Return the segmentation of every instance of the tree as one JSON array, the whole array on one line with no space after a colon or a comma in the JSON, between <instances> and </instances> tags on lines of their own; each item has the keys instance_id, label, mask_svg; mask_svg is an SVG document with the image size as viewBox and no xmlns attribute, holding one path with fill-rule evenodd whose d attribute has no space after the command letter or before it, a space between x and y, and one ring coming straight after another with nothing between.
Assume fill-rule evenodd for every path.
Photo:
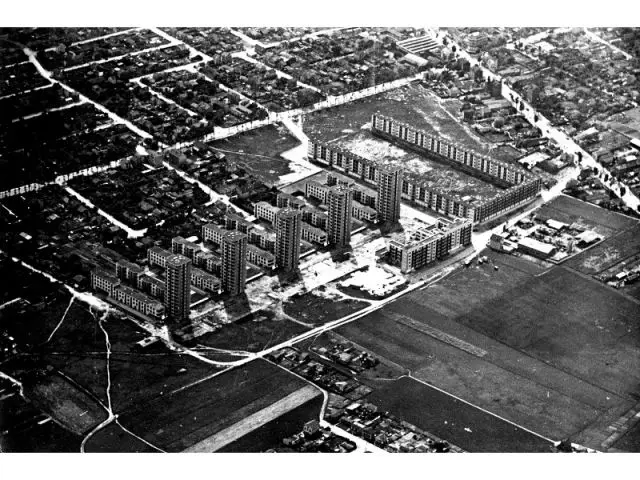
<instances>
[{"instance_id":1,"label":"tree","mask_svg":"<svg viewBox=\"0 0 640 480\"><path fill-rule=\"evenodd\" d=\"M579 186L579 182L575 179L571 179L567 182L566 189L570 191L575 189Z\"/></svg>"}]
</instances>

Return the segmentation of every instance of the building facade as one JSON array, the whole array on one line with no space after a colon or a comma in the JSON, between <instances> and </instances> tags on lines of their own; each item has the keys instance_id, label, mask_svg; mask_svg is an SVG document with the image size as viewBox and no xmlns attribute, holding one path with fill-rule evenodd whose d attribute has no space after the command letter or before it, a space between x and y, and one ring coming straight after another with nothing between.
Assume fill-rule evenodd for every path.
<instances>
[{"instance_id":1,"label":"building facade","mask_svg":"<svg viewBox=\"0 0 640 480\"><path fill-rule=\"evenodd\" d=\"M471 244L472 222L467 219L457 218L453 220L439 219L436 224L418 229L407 239L390 241L389 245L388 258L391 264L398 265L403 273L419 269L444 257L453 251Z\"/></svg>"},{"instance_id":2,"label":"building facade","mask_svg":"<svg viewBox=\"0 0 640 480\"><path fill-rule=\"evenodd\" d=\"M214 224L206 224L202 226L202 235L203 241L207 241L219 246L222 244L222 240L224 236L228 231L224 228L218 225Z\"/></svg>"},{"instance_id":3,"label":"building facade","mask_svg":"<svg viewBox=\"0 0 640 480\"><path fill-rule=\"evenodd\" d=\"M157 246L148 249L147 256L150 267L156 265L162 268L166 268L166 261L168 257L172 255L172 252Z\"/></svg>"},{"instance_id":4,"label":"building facade","mask_svg":"<svg viewBox=\"0 0 640 480\"><path fill-rule=\"evenodd\" d=\"M255 245L264 250L266 250L272 253L275 253L276 247L276 235L272 232L265 230L255 229L250 232L248 239L249 243Z\"/></svg>"},{"instance_id":5,"label":"building facade","mask_svg":"<svg viewBox=\"0 0 640 480\"><path fill-rule=\"evenodd\" d=\"M165 284L165 311L171 321L180 322L187 320L189 316L191 300L190 290L192 263L190 259L180 254L173 254L166 259Z\"/></svg>"},{"instance_id":6,"label":"building facade","mask_svg":"<svg viewBox=\"0 0 640 480\"><path fill-rule=\"evenodd\" d=\"M205 291L215 294L221 293L221 282L219 278L198 268L192 267L191 269L190 280L191 284Z\"/></svg>"},{"instance_id":7,"label":"building facade","mask_svg":"<svg viewBox=\"0 0 640 480\"><path fill-rule=\"evenodd\" d=\"M305 183L305 196L319 200L321 203L326 204L331 186L323 184L314 180L312 180Z\"/></svg>"},{"instance_id":8,"label":"building facade","mask_svg":"<svg viewBox=\"0 0 640 480\"><path fill-rule=\"evenodd\" d=\"M329 243L341 247L345 247L350 243L351 233L352 207L352 202L353 192L349 187L337 186L330 189L327 200L328 208L328 216L329 218L327 232Z\"/></svg>"},{"instance_id":9,"label":"building facade","mask_svg":"<svg viewBox=\"0 0 640 480\"><path fill-rule=\"evenodd\" d=\"M124 259L120 259L116 264L116 274L119 279L129 282L133 285L137 285L140 277L144 274L144 269L135 263L129 261Z\"/></svg>"},{"instance_id":10,"label":"building facade","mask_svg":"<svg viewBox=\"0 0 640 480\"><path fill-rule=\"evenodd\" d=\"M194 254L202 250L202 249L199 245L193 242L187 240L182 237L174 237L172 240L172 253L182 255L189 258L193 260Z\"/></svg>"},{"instance_id":11,"label":"building facade","mask_svg":"<svg viewBox=\"0 0 640 480\"><path fill-rule=\"evenodd\" d=\"M467 218L478 224L496 218L529 202L537 196L542 188L542 179L517 165L485 156L465 149L456 144L451 144L439 137L380 114L373 114L372 119L372 133L386 139L423 154L430 154L462 171L480 177L503 188L500 193L483 201L472 199L460 198L444 188L429 184L427 175L405 174L401 184L401 198L442 214ZM378 187L381 168L375 160L365 158L326 142L311 139L308 146L308 158L314 161L374 187ZM363 204L367 202L355 198Z\"/></svg>"},{"instance_id":12,"label":"building facade","mask_svg":"<svg viewBox=\"0 0 640 480\"><path fill-rule=\"evenodd\" d=\"M257 266L268 269L276 269L276 256L270 252L262 249L252 244L247 244L247 260Z\"/></svg>"},{"instance_id":13,"label":"building facade","mask_svg":"<svg viewBox=\"0 0 640 480\"><path fill-rule=\"evenodd\" d=\"M246 281L247 245L247 236L239 232L235 231L233 232L227 232L222 239L222 284L223 290L231 295L238 295L244 292Z\"/></svg>"},{"instance_id":14,"label":"building facade","mask_svg":"<svg viewBox=\"0 0 640 480\"><path fill-rule=\"evenodd\" d=\"M228 230L236 230L241 232L247 234L254 228L255 228L255 224L246 220L240 216L236 214L230 213L225 214L225 228Z\"/></svg>"},{"instance_id":15,"label":"building facade","mask_svg":"<svg viewBox=\"0 0 640 480\"><path fill-rule=\"evenodd\" d=\"M302 220L316 227L326 230L328 222L328 216L326 213L316 210L312 208L306 208L302 210Z\"/></svg>"},{"instance_id":16,"label":"building facade","mask_svg":"<svg viewBox=\"0 0 640 480\"><path fill-rule=\"evenodd\" d=\"M291 208L284 208L277 213L276 220L276 265L286 271L293 271L297 269L299 263L302 232L302 211Z\"/></svg>"},{"instance_id":17,"label":"building facade","mask_svg":"<svg viewBox=\"0 0 640 480\"><path fill-rule=\"evenodd\" d=\"M112 296L115 289L119 287L121 283L120 279L116 276L102 269L98 269L91 271L90 277L91 281L91 285L94 290L102 291L106 293L110 296Z\"/></svg>"},{"instance_id":18,"label":"building facade","mask_svg":"<svg viewBox=\"0 0 640 480\"><path fill-rule=\"evenodd\" d=\"M281 192L278 193L276 203L278 208L290 208L299 209L303 208L306 204L305 200L287 193Z\"/></svg>"},{"instance_id":19,"label":"building facade","mask_svg":"<svg viewBox=\"0 0 640 480\"><path fill-rule=\"evenodd\" d=\"M396 223L400 220L400 209L402 189L403 173L402 169L398 167L385 166L380 168L377 182L378 188L377 208L378 218L381 222Z\"/></svg>"},{"instance_id":20,"label":"building facade","mask_svg":"<svg viewBox=\"0 0 640 480\"><path fill-rule=\"evenodd\" d=\"M145 315L160 318L164 312L164 306L160 301L126 285L122 285L120 279L114 275L101 269L96 269L91 272L91 284L94 289L107 293L110 298L128 307Z\"/></svg>"},{"instance_id":21,"label":"building facade","mask_svg":"<svg viewBox=\"0 0 640 480\"><path fill-rule=\"evenodd\" d=\"M301 235L302 239L308 242L315 243L324 246L328 245L328 235L326 231L322 229L313 226L305 222L302 222L301 227Z\"/></svg>"},{"instance_id":22,"label":"building facade","mask_svg":"<svg viewBox=\"0 0 640 480\"><path fill-rule=\"evenodd\" d=\"M119 302L145 315L160 318L166 309L161 302L137 290L127 286L122 285L114 290L112 297Z\"/></svg>"},{"instance_id":23,"label":"building facade","mask_svg":"<svg viewBox=\"0 0 640 480\"><path fill-rule=\"evenodd\" d=\"M365 205L353 200L352 205L352 216L357 219L367 221L373 223L377 223L379 219L377 211L373 208L369 206Z\"/></svg>"},{"instance_id":24,"label":"building facade","mask_svg":"<svg viewBox=\"0 0 640 480\"><path fill-rule=\"evenodd\" d=\"M259 219L263 219L273 224L275 221L275 217L280 209L264 201L260 201L254 205L254 213L255 217Z\"/></svg>"}]
</instances>

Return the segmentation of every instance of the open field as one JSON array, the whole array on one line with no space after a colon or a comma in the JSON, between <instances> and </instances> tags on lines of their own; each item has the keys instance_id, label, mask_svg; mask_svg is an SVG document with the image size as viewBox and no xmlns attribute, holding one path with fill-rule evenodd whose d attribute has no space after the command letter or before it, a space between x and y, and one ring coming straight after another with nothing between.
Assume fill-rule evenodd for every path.
<instances>
[{"instance_id":1,"label":"open field","mask_svg":"<svg viewBox=\"0 0 640 480\"><path fill-rule=\"evenodd\" d=\"M368 400L391 413L468 451L475 452L549 452L551 447L550 442L499 419L413 379L408 377L404 377L396 381L391 382L384 388L372 393Z\"/></svg>"},{"instance_id":2,"label":"open field","mask_svg":"<svg viewBox=\"0 0 640 480\"><path fill-rule=\"evenodd\" d=\"M424 176L424 181L430 186L434 187L445 188L452 193L462 196L470 195L475 198L484 199L491 198L502 190L490 183L463 172L446 164L404 149L377 137L366 131L361 131L336 140L334 144L343 149L371 160L402 167L406 173Z\"/></svg>"},{"instance_id":3,"label":"open field","mask_svg":"<svg viewBox=\"0 0 640 480\"><path fill-rule=\"evenodd\" d=\"M637 220L596 206L565 195L562 195L541 207L536 213L539 218L545 220L550 218L570 224L576 222L603 235L608 237L614 233L623 231L638 224Z\"/></svg>"},{"instance_id":4,"label":"open field","mask_svg":"<svg viewBox=\"0 0 640 480\"><path fill-rule=\"evenodd\" d=\"M90 453L152 453L158 451L124 430L117 423L111 423L98 432L96 436L97 440L91 439L85 446L85 452Z\"/></svg>"},{"instance_id":5,"label":"open field","mask_svg":"<svg viewBox=\"0 0 640 480\"><path fill-rule=\"evenodd\" d=\"M635 320L640 312L640 307L617 292L593 280L585 278L561 267L556 267L539 276L523 276L502 266L498 272L487 269L485 281L480 283L475 269L460 270L435 286L411 296L436 311L480 333L547 362L601 387L623 395L638 391L638 369L630 367L640 362L640 340L638 333L640 327ZM494 291L495 280L506 273L514 276L509 289L505 287L501 293ZM504 256L522 263L527 261Z\"/></svg>"},{"instance_id":6,"label":"open field","mask_svg":"<svg viewBox=\"0 0 640 480\"><path fill-rule=\"evenodd\" d=\"M249 447L251 438L272 437L272 444L277 442L273 436L279 436L292 429L281 429L280 417L287 415L300 407L304 407L312 401L315 406L310 411L308 407L302 409L303 417L299 418L295 417L297 427L312 418L314 413L322 406L322 397L318 389L312 385L307 385L241 420L235 424L200 442L187 449L186 452L213 452L222 450L231 451L247 451L247 448L235 450L239 447L232 444L240 442ZM265 444L265 438L260 443L252 445L255 452L260 450L260 444ZM260 433L254 431L268 427Z\"/></svg>"},{"instance_id":7,"label":"open field","mask_svg":"<svg viewBox=\"0 0 640 480\"><path fill-rule=\"evenodd\" d=\"M53 294L57 297L55 302L47 305L46 312L38 309L25 308L26 304L19 302L9 305L0 310L0 328L16 339L19 345L23 348L28 348L39 345L47 340L67 308L71 296L65 289L58 289ZM49 286L35 281L33 289L39 285L43 285L45 289Z\"/></svg>"},{"instance_id":8,"label":"open field","mask_svg":"<svg viewBox=\"0 0 640 480\"><path fill-rule=\"evenodd\" d=\"M43 369L49 366L57 370L80 390L85 390L85 394L106 405L107 400L106 339L96 320L103 314L90 312L87 305L78 300L69 303L70 297L61 296L60 301L53 304L46 313L30 312L17 316L10 316L11 306L0 311L0 325L17 339L22 348L28 348L30 356L18 357L6 366L7 373L15 373L19 378L32 368ZM172 391L215 372L216 367L168 349L160 342L142 349L134 345L147 336L129 321L111 313L106 318L103 325L108 334L111 347L110 369L111 379L111 399L114 410L119 411L137 403L154 398L160 394ZM40 384L40 379L35 379L36 386Z\"/></svg>"},{"instance_id":9,"label":"open field","mask_svg":"<svg viewBox=\"0 0 640 480\"><path fill-rule=\"evenodd\" d=\"M585 427L589 421L621 399L606 391L549 366L544 362L523 355L517 351L458 325L424 305L406 301L394 305L393 311L386 310L344 327L339 331L346 337L357 342L387 360L404 366L413 372L413 377L426 381L503 417L555 439L560 439ZM401 322L401 314L396 311L412 312L416 321L441 334L437 335L423 333ZM423 312L420 317L414 316L417 311Z\"/></svg>"},{"instance_id":10,"label":"open field","mask_svg":"<svg viewBox=\"0 0 640 480\"><path fill-rule=\"evenodd\" d=\"M490 260L489 265L462 267L443 280L425 289L418 290L370 315L338 329L338 333L387 360L409 369L414 376L527 428L555 440L579 434L595 422L630 406L640 391L640 327L635 320L639 317L640 307L616 291L561 267L555 267L549 270L526 259L485 251Z\"/></svg>"},{"instance_id":11,"label":"open field","mask_svg":"<svg viewBox=\"0 0 640 480\"><path fill-rule=\"evenodd\" d=\"M305 382L275 366L259 360L196 384L184 390L160 396L143 406L137 406L120 415L120 424L165 451L179 452L199 443L307 385ZM88 442L88 450L93 451L100 451L102 442L107 441L101 431ZM312 417L317 418L317 411Z\"/></svg>"},{"instance_id":12,"label":"open field","mask_svg":"<svg viewBox=\"0 0 640 480\"><path fill-rule=\"evenodd\" d=\"M25 395L30 401L49 414L60 424L69 430L79 435L87 432L107 418L106 412L96 401L73 386L70 382L56 374L39 379L34 385L28 385L25 389Z\"/></svg>"},{"instance_id":13,"label":"open field","mask_svg":"<svg viewBox=\"0 0 640 480\"><path fill-rule=\"evenodd\" d=\"M623 436L616 442L613 445L614 448L624 451L636 453L640 453L640 422L638 422Z\"/></svg>"},{"instance_id":14,"label":"open field","mask_svg":"<svg viewBox=\"0 0 640 480\"><path fill-rule=\"evenodd\" d=\"M220 453L231 452L235 452L239 453L248 452L262 452L269 449L282 446L282 439L293 434L298 432L301 425L316 417L321 409L323 398L320 394L302 404L268 423L254 430L250 433L218 450Z\"/></svg>"},{"instance_id":15,"label":"open field","mask_svg":"<svg viewBox=\"0 0 640 480\"><path fill-rule=\"evenodd\" d=\"M230 160L244 166L249 172L258 177L267 184L276 184L281 176L291 173L290 161L282 157L281 154L297 146L301 143L287 131L286 127L279 125L270 125L239 134L229 138L212 142L211 146L216 148Z\"/></svg>"},{"instance_id":16,"label":"open field","mask_svg":"<svg viewBox=\"0 0 640 480\"><path fill-rule=\"evenodd\" d=\"M637 321L640 311L640 306L595 281L583 278L563 268L555 268L543 276L534 278L500 298L489 301L472 312L458 317L457 321L484 334L550 363L577 376L620 395L640 395L640 326Z\"/></svg>"},{"instance_id":17,"label":"open field","mask_svg":"<svg viewBox=\"0 0 640 480\"><path fill-rule=\"evenodd\" d=\"M638 300L640 300L640 282L636 282L629 285L623 286L620 290L625 293Z\"/></svg>"},{"instance_id":18,"label":"open field","mask_svg":"<svg viewBox=\"0 0 640 480\"><path fill-rule=\"evenodd\" d=\"M306 133L325 141L329 141L359 130L370 121L373 113L379 112L443 137L471 149L487 153L493 145L478 135L458 118L462 103L456 99L440 99L427 88L417 84L413 84L401 88L346 104L310 114L306 119L304 129ZM502 150L499 156L506 161L521 155L508 150Z\"/></svg>"},{"instance_id":19,"label":"open field","mask_svg":"<svg viewBox=\"0 0 640 480\"><path fill-rule=\"evenodd\" d=\"M369 302L346 299L341 300L328 298L325 296L321 296L314 292L309 292L299 296L295 296L290 299L283 305L283 309L286 314L306 323L311 323L315 325L321 325L338 319L362 309L369 305Z\"/></svg>"},{"instance_id":20,"label":"open field","mask_svg":"<svg viewBox=\"0 0 640 480\"><path fill-rule=\"evenodd\" d=\"M567 262L567 266L586 274L594 275L605 270L618 263L624 259L640 252L640 224L634 226L605 240L596 246L581 253Z\"/></svg>"},{"instance_id":21,"label":"open field","mask_svg":"<svg viewBox=\"0 0 640 480\"><path fill-rule=\"evenodd\" d=\"M308 330L304 326L286 319L266 318L260 316L260 312L257 312L253 319L239 321L224 325L220 329L197 338L197 343L204 346L230 350L241 350L257 352L287 340Z\"/></svg>"},{"instance_id":22,"label":"open field","mask_svg":"<svg viewBox=\"0 0 640 480\"><path fill-rule=\"evenodd\" d=\"M81 438L65 429L50 419L47 415L36 409L34 405L21 397L16 392L7 395L3 395L0 401L0 453L5 452L78 452ZM0 379L0 392L4 386Z\"/></svg>"},{"instance_id":23,"label":"open field","mask_svg":"<svg viewBox=\"0 0 640 480\"><path fill-rule=\"evenodd\" d=\"M201 362L191 357L169 350L160 342L141 350L134 345L146 336L136 329L131 322L110 315L105 324L111 345L110 371L111 375L111 399L114 410L121 411L131 406L154 398L158 395L172 391L215 372L215 367ZM106 351L104 335L91 315L82 319L67 318L52 341L42 352L43 360L51 364L106 403Z\"/></svg>"}]
</instances>

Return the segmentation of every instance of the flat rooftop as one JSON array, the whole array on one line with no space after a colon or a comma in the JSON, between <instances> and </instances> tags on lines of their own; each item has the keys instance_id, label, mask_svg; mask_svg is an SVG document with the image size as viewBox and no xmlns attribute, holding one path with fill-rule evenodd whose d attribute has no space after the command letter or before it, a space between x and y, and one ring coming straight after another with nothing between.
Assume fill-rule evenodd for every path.
<instances>
[{"instance_id":1,"label":"flat rooftop","mask_svg":"<svg viewBox=\"0 0 640 480\"><path fill-rule=\"evenodd\" d=\"M429 187L445 189L454 197L462 200L473 201L484 201L495 196L503 190L490 183L460 171L455 168L404 149L377 137L367 131L361 131L335 140L329 145L339 147L362 157L374 161L379 164L389 164L402 167L406 175L418 177Z\"/></svg>"}]
</instances>

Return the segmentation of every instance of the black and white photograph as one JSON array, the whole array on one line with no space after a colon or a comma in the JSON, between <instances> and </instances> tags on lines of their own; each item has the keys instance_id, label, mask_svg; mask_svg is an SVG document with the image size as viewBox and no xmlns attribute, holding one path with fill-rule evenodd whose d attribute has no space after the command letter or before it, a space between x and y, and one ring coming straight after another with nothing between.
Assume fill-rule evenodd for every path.
<instances>
[{"instance_id":1,"label":"black and white photograph","mask_svg":"<svg viewBox=\"0 0 640 480\"><path fill-rule=\"evenodd\" d=\"M565 16L531 27L526 16L441 27L408 11L385 22L306 26L313 18L246 26L239 16L163 18L157 25L117 12L107 27L90 14L67 27L64 16L52 24L0 24L0 465L8 453L376 453L504 453L583 454L640 452L640 26L577 26ZM620 13L619 24L640 19Z\"/></svg>"}]
</instances>

